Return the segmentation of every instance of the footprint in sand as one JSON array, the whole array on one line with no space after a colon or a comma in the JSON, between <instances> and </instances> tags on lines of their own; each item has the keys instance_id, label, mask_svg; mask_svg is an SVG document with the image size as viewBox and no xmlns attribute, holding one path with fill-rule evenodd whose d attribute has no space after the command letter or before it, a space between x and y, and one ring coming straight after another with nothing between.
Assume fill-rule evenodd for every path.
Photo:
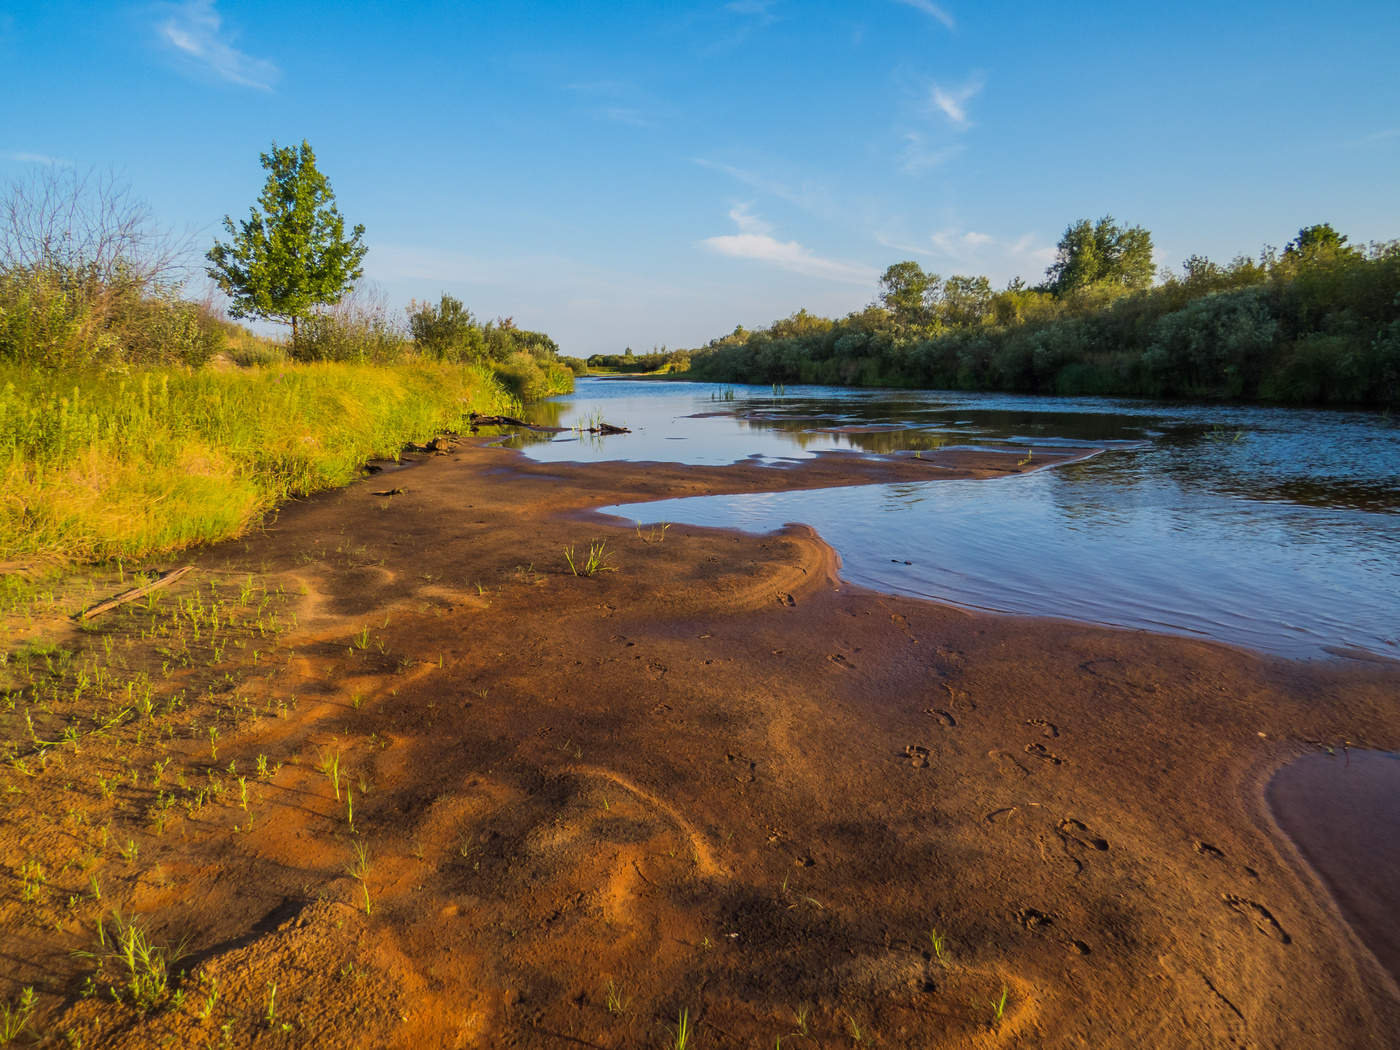
<instances>
[{"instance_id":1,"label":"footprint in sand","mask_svg":"<svg viewBox=\"0 0 1400 1050\"><path fill-rule=\"evenodd\" d=\"M1291 944L1291 939L1268 909L1256 902L1233 894L1224 894L1221 899L1226 906L1246 918L1261 932L1284 944Z\"/></svg>"},{"instance_id":2,"label":"footprint in sand","mask_svg":"<svg viewBox=\"0 0 1400 1050\"><path fill-rule=\"evenodd\" d=\"M915 768L927 768L930 763L930 750L926 747L919 745L907 745L904 751L904 754Z\"/></svg>"},{"instance_id":3,"label":"footprint in sand","mask_svg":"<svg viewBox=\"0 0 1400 1050\"><path fill-rule=\"evenodd\" d=\"M1017 761L1011 753L1004 750L995 749L988 752L988 756L996 765L1000 773L1005 776L1019 778L1029 775L1029 771Z\"/></svg>"},{"instance_id":4,"label":"footprint in sand","mask_svg":"<svg viewBox=\"0 0 1400 1050\"><path fill-rule=\"evenodd\" d=\"M925 713L932 715L938 723L942 726L951 728L956 726L956 721L953 715L949 712L943 709L929 707L925 709Z\"/></svg>"},{"instance_id":5,"label":"footprint in sand","mask_svg":"<svg viewBox=\"0 0 1400 1050\"><path fill-rule=\"evenodd\" d=\"M854 667L844 655L837 653L829 656L828 658L833 664L846 670L850 670Z\"/></svg>"},{"instance_id":6,"label":"footprint in sand","mask_svg":"<svg viewBox=\"0 0 1400 1050\"><path fill-rule=\"evenodd\" d=\"M1211 844L1203 841L1198 840L1194 844L1194 848L1197 853L1203 856L1218 860L1223 860L1225 856L1222 850Z\"/></svg>"},{"instance_id":7,"label":"footprint in sand","mask_svg":"<svg viewBox=\"0 0 1400 1050\"><path fill-rule=\"evenodd\" d=\"M1081 846L1100 851L1107 851L1110 847L1106 839L1094 836L1083 822L1073 818L1065 818L1060 821L1057 828L1062 838L1067 842L1074 842Z\"/></svg>"},{"instance_id":8,"label":"footprint in sand","mask_svg":"<svg viewBox=\"0 0 1400 1050\"><path fill-rule=\"evenodd\" d=\"M968 693L964 691L955 689L952 685L945 681L939 684L948 692L950 699L950 707L955 708L961 705L970 710L976 710L977 705L970 698Z\"/></svg>"},{"instance_id":9,"label":"footprint in sand","mask_svg":"<svg viewBox=\"0 0 1400 1050\"><path fill-rule=\"evenodd\" d=\"M1032 756L1043 760L1053 765L1058 765L1062 764L1064 760L1051 752L1042 744L1038 743L1026 745L1023 750L1028 754Z\"/></svg>"},{"instance_id":10,"label":"footprint in sand","mask_svg":"<svg viewBox=\"0 0 1400 1050\"><path fill-rule=\"evenodd\" d=\"M1058 727L1054 724L1046 720L1038 718L1035 718L1026 720L1025 724L1029 726L1041 728L1042 735L1047 738L1056 738L1059 734Z\"/></svg>"},{"instance_id":11,"label":"footprint in sand","mask_svg":"<svg viewBox=\"0 0 1400 1050\"><path fill-rule=\"evenodd\" d=\"M1034 931L1045 929L1053 925L1054 921L1054 916L1042 912L1034 908L1025 907L1018 910L1015 914L1016 921L1026 929Z\"/></svg>"}]
</instances>

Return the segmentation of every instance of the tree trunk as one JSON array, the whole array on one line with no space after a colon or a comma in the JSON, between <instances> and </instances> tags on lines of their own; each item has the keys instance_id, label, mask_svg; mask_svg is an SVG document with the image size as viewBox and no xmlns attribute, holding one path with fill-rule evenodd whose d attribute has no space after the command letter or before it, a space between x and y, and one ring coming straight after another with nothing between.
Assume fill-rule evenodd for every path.
<instances>
[{"instance_id":1,"label":"tree trunk","mask_svg":"<svg viewBox=\"0 0 1400 1050\"><path fill-rule=\"evenodd\" d=\"M297 341L297 332L298 326L297 321L297 317L293 316L291 319L292 339L291 340L293 348L295 348Z\"/></svg>"}]
</instances>

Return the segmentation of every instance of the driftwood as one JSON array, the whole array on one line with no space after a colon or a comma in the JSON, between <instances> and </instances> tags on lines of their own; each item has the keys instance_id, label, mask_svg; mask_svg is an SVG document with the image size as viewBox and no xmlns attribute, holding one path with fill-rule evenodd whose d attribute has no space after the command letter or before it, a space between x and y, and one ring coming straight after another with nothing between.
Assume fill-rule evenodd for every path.
<instances>
[{"instance_id":1,"label":"driftwood","mask_svg":"<svg viewBox=\"0 0 1400 1050\"><path fill-rule=\"evenodd\" d=\"M168 586L193 570L193 566L185 566L163 574L152 582L126 591L96 604L77 614L73 618L80 621L85 621L110 610L130 602L158 589Z\"/></svg>"},{"instance_id":2,"label":"driftwood","mask_svg":"<svg viewBox=\"0 0 1400 1050\"><path fill-rule=\"evenodd\" d=\"M601 422L595 426L587 428L587 432L603 435L620 434L630 433L631 431L627 428L614 425L605 422Z\"/></svg>"},{"instance_id":3,"label":"driftwood","mask_svg":"<svg viewBox=\"0 0 1400 1050\"><path fill-rule=\"evenodd\" d=\"M473 430L480 426L510 426L532 428L531 424L515 417L503 415L480 415L476 413L469 413L469 420Z\"/></svg>"}]
</instances>

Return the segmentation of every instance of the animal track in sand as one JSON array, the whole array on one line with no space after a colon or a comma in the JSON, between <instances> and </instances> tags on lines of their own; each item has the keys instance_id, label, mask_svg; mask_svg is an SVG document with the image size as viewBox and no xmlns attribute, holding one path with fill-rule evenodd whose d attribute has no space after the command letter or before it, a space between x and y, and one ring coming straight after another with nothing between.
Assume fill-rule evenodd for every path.
<instances>
[{"instance_id":1,"label":"animal track in sand","mask_svg":"<svg viewBox=\"0 0 1400 1050\"><path fill-rule=\"evenodd\" d=\"M930 763L930 750L925 746L911 744L906 746L903 753L915 768L927 768Z\"/></svg>"},{"instance_id":2,"label":"animal track in sand","mask_svg":"<svg viewBox=\"0 0 1400 1050\"><path fill-rule=\"evenodd\" d=\"M1257 902L1232 894L1223 894L1222 901L1231 909L1247 919L1261 932L1284 944L1291 944L1291 938L1267 908Z\"/></svg>"},{"instance_id":3,"label":"animal track in sand","mask_svg":"<svg viewBox=\"0 0 1400 1050\"><path fill-rule=\"evenodd\" d=\"M846 670L854 670L854 666L843 654L837 653L828 656L828 660L837 666Z\"/></svg>"},{"instance_id":4,"label":"animal track in sand","mask_svg":"<svg viewBox=\"0 0 1400 1050\"><path fill-rule=\"evenodd\" d=\"M1059 734L1058 727L1054 724L1041 718L1032 718L1025 721L1026 726L1040 727L1042 731L1042 735L1047 738L1056 738Z\"/></svg>"},{"instance_id":5,"label":"animal track in sand","mask_svg":"<svg viewBox=\"0 0 1400 1050\"><path fill-rule=\"evenodd\" d=\"M1062 764L1064 760L1051 752L1042 744L1038 743L1025 745L1023 750L1028 754L1032 756L1043 760L1053 765L1058 765Z\"/></svg>"},{"instance_id":6,"label":"animal track in sand","mask_svg":"<svg viewBox=\"0 0 1400 1050\"><path fill-rule=\"evenodd\" d=\"M1194 849L1198 854L1219 860L1223 860L1225 855L1222 850L1211 844L1199 840L1194 843Z\"/></svg>"},{"instance_id":7,"label":"animal track in sand","mask_svg":"<svg viewBox=\"0 0 1400 1050\"><path fill-rule=\"evenodd\" d=\"M756 779L756 772L757 762L745 756L727 752L726 757L727 762L735 765L734 779L742 783L753 783Z\"/></svg>"},{"instance_id":8,"label":"animal track in sand","mask_svg":"<svg viewBox=\"0 0 1400 1050\"><path fill-rule=\"evenodd\" d=\"M949 712L943 709L935 708L925 708L925 713L932 715L939 724L945 727L955 727L957 723L953 715Z\"/></svg>"},{"instance_id":9,"label":"animal track in sand","mask_svg":"<svg viewBox=\"0 0 1400 1050\"><path fill-rule=\"evenodd\" d=\"M1073 842L1085 847L1100 851L1106 851L1110 848L1107 839L1094 836L1083 822L1073 818L1066 818L1061 820L1057 826L1057 830L1066 843Z\"/></svg>"}]
</instances>

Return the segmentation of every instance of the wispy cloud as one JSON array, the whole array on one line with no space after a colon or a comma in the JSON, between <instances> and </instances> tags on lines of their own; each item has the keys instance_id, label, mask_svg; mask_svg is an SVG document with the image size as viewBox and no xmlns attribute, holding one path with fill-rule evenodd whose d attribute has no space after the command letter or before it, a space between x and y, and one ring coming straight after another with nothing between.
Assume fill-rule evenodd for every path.
<instances>
[{"instance_id":1,"label":"wispy cloud","mask_svg":"<svg viewBox=\"0 0 1400 1050\"><path fill-rule=\"evenodd\" d=\"M940 166L963 152L964 147L960 143L938 146L932 145L924 133L915 131L905 133L905 144L900 156L900 169L908 174L917 174Z\"/></svg>"},{"instance_id":2,"label":"wispy cloud","mask_svg":"<svg viewBox=\"0 0 1400 1050\"><path fill-rule=\"evenodd\" d=\"M695 163L710 170L722 173L753 189L792 204L812 214L827 218L840 218L847 210L838 206L832 192L828 187L811 180L794 185L763 173L704 158L694 158Z\"/></svg>"},{"instance_id":3,"label":"wispy cloud","mask_svg":"<svg viewBox=\"0 0 1400 1050\"><path fill-rule=\"evenodd\" d=\"M931 0L894 0L896 2L923 12L942 24L950 31L956 28L955 18L945 9Z\"/></svg>"},{"instance_id":4,"label":"wispy cloud","mask_svg":"<svg viewBox=\"0 0 1400 1050\"><path fill-rule=\"evenodd\" d=\"M74 167L73 161L39 153L23 151L11 151L0 155L6 159L17 163L32 164L54 167Z\"/></svg>"},{"instance_id":5,"label":"wispy cloud","mask_svg":"<svg viewBox=\"0 0 1400 1050\"><path fill-rule=\"evenodd\" d=\"M940 112L950 121L959 128L969 128L968 103L985 87L985 78L978 72L960 86L949 88L935 83L930 86L929 103L932 108Z\"/></svg>"},{"instance_id":6,"label":"wispy cloud","mask_svg":"<svg viewBox=\"0 0 1400 1050\"><path fill-rule=\"evenodd\" d=\"M738 204L729 211L729 216L739 229L742 234L763 235L771 234L773 229L771 225L752 212L749 204Z\"/></svg>"},{"instance_id":7,"label":"wispy cloud","mask_svg":"<svg viewBox=\"0 0 1400 1050\"><path fill-rule=\"evenodd\" d=\"M564 89L574 94L594 100L594 106L586 112L595 119L642 128L654 127L657 122L650 110L657 108L647 103L638 89L621 81L599 80L566 84Z\"/></svg>"},{"instance_id":8,"label":"wispy cloud","mask_svg":"<svg viewBox=\"0 0 1400 1050\"><path fill-rule=\"evenodd\" d=\"M771 235L773 228L743 206L738 206L729 212L740 233L706 238L701 243L710 250L729 257L761 262L802 275L850 284L873 285L878 275L873 268L859 264L821 257L796 241L780 241Z\"/></svg>"},{"instance_id":9,"label":"wispy cloud","mask_svg":"<svg viewBox=\"0 0 1400 1050\"><path fill-rule=\"evenodd\" d=\"M232 34L225 32L222 17L217 10L215 0L186 0L179 4L166 7L164 16L155 27L158 36L166 44L187 60L198 65L221 79L243 86L270 91L280 76L280 70L272 61L252 57L232 45Z\"/></svg>"},{"instance_id":10,"label":"wispy cloud","mask_svg":"<svg viewBox=\"0 0 1400 1050\"><path fill-rule=\"evenodd\" d=\"M1400 137L1400 128L1393 128L1375 132L1366 136L1364 140L1368 142L1380 141Z\"/></svg>"},{"instance_id":11,"label":"wispy cloud","mask_svg":"<svg viewBox=\"0 0 1400 1050\"><path fill-rule=\"evenodd\" d=\"M1055 248L1041 241L1033 234L1026 234L1014 239L1002 238L984 232L954 228L946 228L934 232L921 239L879 234L875 239L883 246L907 253L943 259L957 266L981 267L998 262L1017 268L1047 266L1055 259Z\"/></svg>"},{"instance_id":12,"label":"wispy cloud","mask_svg":"<svg viewBox=\"0 0 1400 1050\"><path fill-rule=\"evenodd\" d=\"M772 13L771 9L775 4L776 0L733 0L725 5L725 9L738 14L756 17L760 25L766 25L778 20L777 16Z\"/></svg>"}]
</instances>

